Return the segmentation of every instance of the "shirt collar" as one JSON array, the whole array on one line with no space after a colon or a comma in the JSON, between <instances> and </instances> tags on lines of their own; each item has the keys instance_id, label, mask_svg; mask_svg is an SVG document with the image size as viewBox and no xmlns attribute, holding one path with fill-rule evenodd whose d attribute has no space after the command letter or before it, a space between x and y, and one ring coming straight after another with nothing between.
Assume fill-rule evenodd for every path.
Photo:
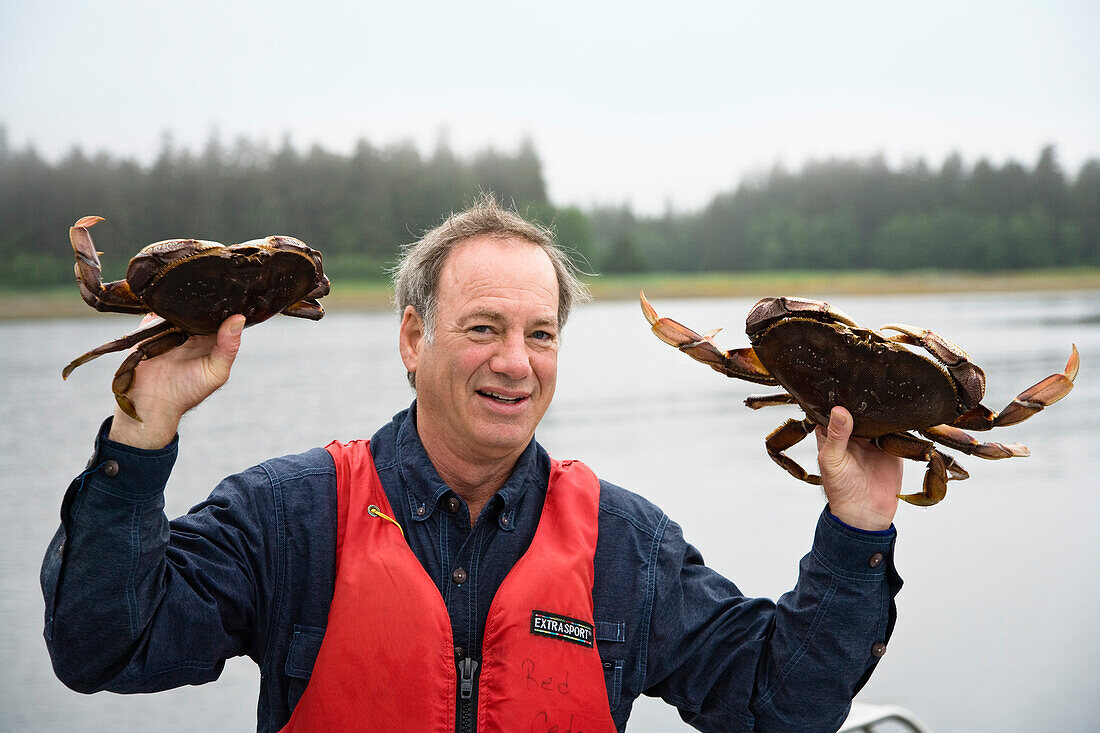
<instances>
[{"instance_id":1,"label":"shirt collar","mask_svg":"<svg viewBox=\"0 0 1100 733\"><path fill-rule=\"evenodd\" d=\"M410 513L414 521L422 521L430 517L442 498L452 490L440 477L429 457L419 437L416 427L416 402L414 401L401 420L394 420L398 425L395 437L395 452L396 466L408 498ZM512 473L487 506L500 508L496 520L505 532L515 529L515 510L530 486L538 484L538 467L540 454L545 455L533 438L518 459Z\"/></svg>"}]
</instances>

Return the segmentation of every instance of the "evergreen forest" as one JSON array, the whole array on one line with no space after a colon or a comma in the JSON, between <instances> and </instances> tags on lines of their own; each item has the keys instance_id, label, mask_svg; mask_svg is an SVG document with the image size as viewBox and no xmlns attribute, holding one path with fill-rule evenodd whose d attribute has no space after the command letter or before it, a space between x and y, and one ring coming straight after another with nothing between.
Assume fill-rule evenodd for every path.
<instances>
[{"instance_id":1,"label":"evergreen forest","mask_svg":"<svg viewBox=\"0 0 1100 733\"><path fill-rule=\"evenodd\" d=\"M894 169L881 159L812 161L793 173L779 167L717 194L702 210L639 216L628 207L562 208L549 201L540 159L530 139L511 152L489 149L461 158L443 142L427 155L408 142L379 148L362 139L350 154L337 154L316 146L299 151L286 139L277 150L242 138L227 147L214 135L200 152L176 148L168 137L151 165L75 148L57 162L46 161L31 147L13 150L0 126L0 287L13 288L72 282L72 256L66 230L78 218L92 213L106 218L93 234L104 255L105 278L121 278L128 258L146 244L163 239L190 237L231 243L274 234L295 236L324 253L326 270L333 279L381 279L401 247L486 191L525 215L553 227L562 243L576 252L582 270L602 273L791 270L881 270L944 269L988 272L1034 268L1100 266L1100 160L1091 159L1074 172L1063 171L1053 146L1038 151L1033 162L967 163L956 154L933 166L922 160Z\"/></svg>"}]
</instances>

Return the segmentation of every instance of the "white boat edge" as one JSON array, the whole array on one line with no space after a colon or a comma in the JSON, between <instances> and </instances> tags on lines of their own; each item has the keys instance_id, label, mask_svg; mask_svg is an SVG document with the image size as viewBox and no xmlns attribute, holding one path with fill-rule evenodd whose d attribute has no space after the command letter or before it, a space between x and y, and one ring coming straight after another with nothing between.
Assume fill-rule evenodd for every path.
<instances>
[{"instance_id":1,"label":"white boat edge","mask_svg":"<svg viewBox=\"0 0 1100 733\"><path fill-rule=\"evenodd\" d=\"M881 705L853 702L848 718L837 733L873 733L877 724L888 722L899 723L915 733L931 733L930 729L915 715L905 708L895 705Z\"/></svg>"}]
</instances>

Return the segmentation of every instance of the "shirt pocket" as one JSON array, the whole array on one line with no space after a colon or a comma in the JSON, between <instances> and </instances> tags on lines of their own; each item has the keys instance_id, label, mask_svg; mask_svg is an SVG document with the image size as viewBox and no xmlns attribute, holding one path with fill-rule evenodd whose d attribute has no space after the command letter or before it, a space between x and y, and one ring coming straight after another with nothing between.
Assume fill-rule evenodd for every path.
<instances>
[{"instance_id":1,"label":"shirt pocket","mask_svg":"<svg viewBox=\"0 0 1100 733\"><path fill-rule=\"evenodd\" d=\"M625 639L625 624L621 622L597 621L595 623L594 634L605 675L605 681L610 709L614 710L619 706L621 699L623 676L623 670L625 662L623 658L623 643Z\"/></svg>"},{"instance_id":2,"label":"shirt pocket","mask_svg":"<svg viewBox=\"0 0 1100 733\"><path fill-rule=\"evenodd\" d=\"M289 710L293 711L306 689L324 637L325 628L300 625L295 624L284 670L288 678L288 700Z\"/></svg>"}]
</instances>

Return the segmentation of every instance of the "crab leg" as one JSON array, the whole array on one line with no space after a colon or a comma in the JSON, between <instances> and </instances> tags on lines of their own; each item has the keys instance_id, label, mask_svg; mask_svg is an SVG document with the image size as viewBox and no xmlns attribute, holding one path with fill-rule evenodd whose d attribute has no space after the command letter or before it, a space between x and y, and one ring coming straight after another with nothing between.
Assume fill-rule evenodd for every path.
<instances>
[{"instance_id":1,"label":"crab leg","mask_svg":"<svg viewBox=\"0 0 1100 733\"><path fill-rule=\"evenodd\" d=\"M1023 391L998 414L979 404L950 423L954 427L974 430L989 430L995 427L1013 425L1023 421L1066 396L1073 389L1074 381L1079 369L1080 354L1074 344L1064 371L1050 376Z\"/></svg>"},{"instance_id":2,"label":"crab leg","mask_svg":"<svg viewBox=\"0 0 1100 733\"><path fill-rule=\"evenodd\" d=\"M894 433L871 439L871 444L891 454L906 459L927 461L927 467L922 486L922 491L916 494L900 494L897 498L917 506L931 506L941 502L946 495L947 481L967 479L969 475L966 470L949 456L939 452L931 441L920 439L906 433Z\"/></svg>"},{"instance_id":3,"label":"crab leg","mask_svg":"<svg viewBox=\"0 0 1100 733\"><path fill-rule=\"evenodd\" d=\"M320 320L324 315L324 309L317 300L309 298L305 298L285 308L281 313L284 315L309 319L312 320Z\"/></svg>"},{"instance_id":4,"label":"crab leg","mask_svg":"<svg viewBox=\"0 0 1100 733\"><path fill-rule=\"evenodd\" d=\"M822 485L822 478L818 475L809 473L794 460L783 452L800 442L815 429L816 425L809 417L801 420L793 418L788 420L770 433L765 440L765 447L770 457L793 476L798 479L811 484Z\"/></svg>"},{"instance_id":5,"label":"crab leg","mask_svg":"<svg viewBox=\"0 0 1100 733\"><path fill-rule=\"evenodd\" d=\"M190 336L181 329L172 326L139 343L115 373L112 383L112 390L119 407L128 415L141 423L141 418L137 415L134 403L127 395L133 383L135 369L141 361L163 354L183 344Z\"/></svg>"},{"instance_id":6,"label":"crab leg","mask_svg":"<svg viewBox=\"0 0 1100 733\"><path fill-rule=\"evenodd\" d=\"M875 447L905 459L925 461L927 465L921 492L916 494L898 495L899 499L918 506L931 506L940 502L946 495L947 481L967 479L970 474L951 457L936 450L932 441L920 439L906 433L894 433L869 440ZM801 441L815 429L816 425L811 419L789 419L766 437L766 448L770 457L797 479L816 485L821 485L822 481L819 475L809 473L783 452Z\"/></svg>"},{"instance_id":7,"label":"crab leg","mask_svg":"<svg viewBox=\"0 0 1100 733\"><path fill-rule=\"evenodd\" d=\"M104 354L125 350L151 338L155 337L169 330L172 326L164 319L159 319L125 336L102 345L84 354L73 361L62 370L62 379L66 379L75 368Z\"/></svg>"},{"instance_id":8,"label":"crab leg","mask_svg":"<svg viewBox=\"0 0 1100 733\"><path fill-rule=\"evenodd\" d=\"M318 274L319 282L315 289L304 296L306 300L322 298L330 293L330 281L318 268Z\"/></svg>"},{"instance_id":9,"label":"crab leg","mask_svg":"<svg viewBox=\"0 0 1100 733\"><path fill-rule=\"evenodd\" d=\"M655 335L666 343L675 347L694 359L708 365L715 370L729 376L760 384L777 385L778 381L765 368L751 347L727 351L722 350L713 342L713 337L718 331L717 329L705 335L700 335L689 328L671 319L659 317L642 292L640 296L642 310Z\"/></svg>"},{"instance_id":10,"label":"crab leg","mask_svg":"<svg viewBox=\"0 0 1100 733\"><path fill-rule=\"evenodd\" d=\"M137 313L147 313L149 309L133 294L126 279L103 284L101 264L88 229L104 219L97 216L87 216L78 220L70 230L70 240L76 260L74 267L78 288L84 301L99 311L108 312Z\"/></svg>"},{"instance_id":11,"label":"crab leg","mask_svg":"<svg viewBox=\"0 0 1100 733\"><path fill-rule=\"evenodd\" d=\"M987 459L994 460L1015 457L1028 457L1030 453L1027 447L1019 443L1004 444L996 442L982 443L960 429L947 425L941 425L923 430L919 430L920 434L938 443L965 453Z\"/></svg>"},{"instance_id":12,"label":"crab leg","mask_svg":"<svg viewBox=\"0 0 1100 733\"><path fill-rule=\"evenodd\" d=\"M798 404L793 396L785 392L776 394L764 395L752 395L744 400L745 405L754 410L769 406L789 405Z\"/></svg>"}]
</instances>

